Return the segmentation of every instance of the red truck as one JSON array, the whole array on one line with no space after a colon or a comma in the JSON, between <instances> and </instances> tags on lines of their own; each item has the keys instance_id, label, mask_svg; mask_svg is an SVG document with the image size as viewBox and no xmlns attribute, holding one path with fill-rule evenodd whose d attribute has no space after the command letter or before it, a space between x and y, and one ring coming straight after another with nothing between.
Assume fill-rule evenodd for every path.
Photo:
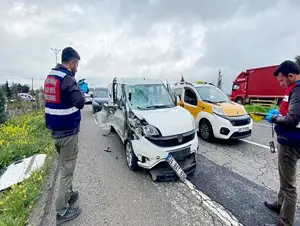
<instances>
[{"instance_id":1,"label":"red truck","mask_svg":"<svg viewBox=\"0 0 300 226\"><path fill-rule=\"evenodd\" d=\"M255 101L259 102L260 101L267 103L269 101L271 102L281 100L284 96L285 92L285 88L280 85L276 78L273 74L278 65L273 65L275 66L271 66L249 69L240 73L236 78L233 83L231 95L231 100L236 102L240 104L252 103Z\"/></svg>"}]
</instances>

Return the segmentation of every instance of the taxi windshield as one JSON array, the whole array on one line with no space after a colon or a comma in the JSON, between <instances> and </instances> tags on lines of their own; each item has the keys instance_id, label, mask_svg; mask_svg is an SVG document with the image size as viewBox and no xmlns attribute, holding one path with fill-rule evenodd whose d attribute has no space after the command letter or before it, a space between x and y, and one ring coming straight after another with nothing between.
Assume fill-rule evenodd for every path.
<instances>
[{"instance_id":1,"label":"taxi windshield","mask_svg":"<svg viewBox=\"0 0 300 226\"><path fill-rule=\"evenodd\" d=\"M222 91L218 88L214 86L198 86L200 87L196 87L196 89L199 94L201 99L204 101L212 103L223 103L230 102L230 100L228 96Z\"/></svg>"},{"instance_id":2,"label":"taxi windshield","mask_svg":"<svg viewBox=\"0 0 300 226\"><path fill-rule=\"evenodd\" d=\"M133 109L146 110L164 108L168 108L175 107L175 105L171 97L164 84L143 84L139 85L126 85L125 87L126 97L129 101L129 102Z\"/></svg>"}]
</instances>

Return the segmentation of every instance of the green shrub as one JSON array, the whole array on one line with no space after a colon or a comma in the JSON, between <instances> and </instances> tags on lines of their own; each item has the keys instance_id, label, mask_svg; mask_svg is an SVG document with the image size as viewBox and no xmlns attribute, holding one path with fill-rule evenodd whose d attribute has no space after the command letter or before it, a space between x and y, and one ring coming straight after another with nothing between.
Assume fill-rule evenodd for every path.
<instances>
[{"instance_id":1,"label":"green shrub","mask_svg":"<svg viewBox=\"0 0 300 226\"><path fill-rule=\"evenodd\" d=\"M0 125L0 164L3 169L15 161L21 159L31 156L38 153L44 153L50 155L52 155L55 151L49 131L45 128L44 111L37 111L39 112L34 112L10 119L5 123ZM47 172L47 163L43 168L36 172L29 178L18 185L14 186L9 190L0 194L0 226L22 226L26 225L27 218L31 210L34 206L38 198L42 191L43 185L43 179Z\"/></svg>"}]
</instances>

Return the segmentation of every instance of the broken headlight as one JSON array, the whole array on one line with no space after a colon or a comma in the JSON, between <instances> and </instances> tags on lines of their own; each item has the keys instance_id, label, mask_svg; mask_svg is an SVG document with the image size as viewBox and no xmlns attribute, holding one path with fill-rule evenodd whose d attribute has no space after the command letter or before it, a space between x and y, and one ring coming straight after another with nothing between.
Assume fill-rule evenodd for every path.
<instances>
[{"instance_id":1,"label":"broken headlight","mask_svg":"<svg viewBox=\"0 0 300 226\"><path fill-rule=\"evenodd\" d=\"M144 125L143 127L142 125L143 132L145 136L159 136L159 134L158 129L151 125Z\"/></svg>"},{"instance_id":2,"label":"broken headlight","mask_svg":"<svg viewBox=\"0 0 300 226\"><path fill-rule=\"evenodd\" d=\"M160 134L157 128L151 125L144 123L146 122L137 121L136 125L135 126L135 133L139 136L159 136Z\"/></svg>"}]
</instances>

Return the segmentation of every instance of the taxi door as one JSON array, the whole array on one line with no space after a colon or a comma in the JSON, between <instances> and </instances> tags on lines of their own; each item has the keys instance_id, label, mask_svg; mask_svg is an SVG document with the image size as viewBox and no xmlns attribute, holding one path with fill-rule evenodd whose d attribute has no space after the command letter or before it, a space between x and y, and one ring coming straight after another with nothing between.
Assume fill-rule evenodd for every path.
<instances>
[{"instance_id":1,"label":"taxi door","mask_svg":"<svg viewBox=\"0 0 300 226\"><path fill-rule=\"evenodd\" d=\"M194 89L193 89L189 87L184 87L182 100L180 103L180 105L190 112L193 116L195 120L196 119L198 115L198 114L202 109L203 111L203 107L201 107L199 101L199 97Z\"/></svg>"}]
</instances>

